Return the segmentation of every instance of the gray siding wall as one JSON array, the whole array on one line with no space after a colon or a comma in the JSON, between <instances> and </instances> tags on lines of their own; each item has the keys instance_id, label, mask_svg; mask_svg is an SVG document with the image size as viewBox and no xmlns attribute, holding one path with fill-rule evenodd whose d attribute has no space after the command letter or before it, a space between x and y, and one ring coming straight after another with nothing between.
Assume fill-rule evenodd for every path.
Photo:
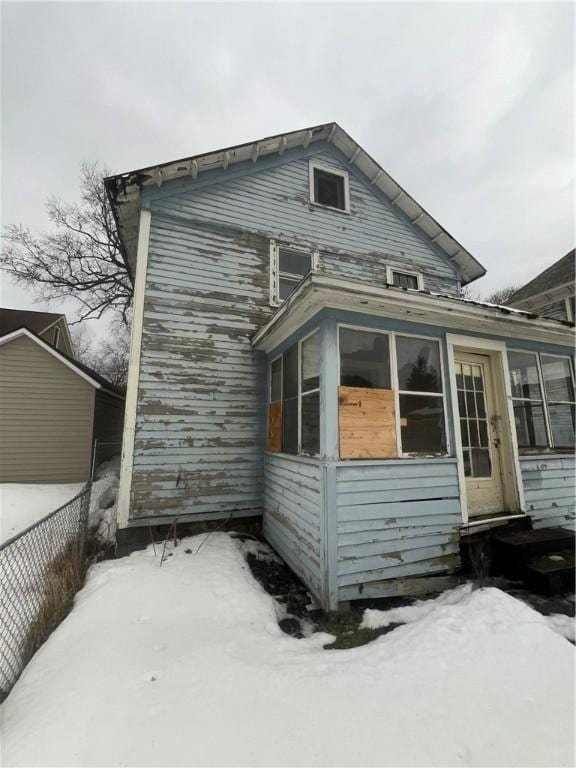
<instances>
[{"instance_id":1,"label":"gray siding wall","mask_svg":"<svg viewBox=\"0 0 576 768\"><path fill-rule=\"evenodd\" d=\"M321 467L318 462L277 454L265 454L265 508L263 526L265 537L319 600L322 591L321 582L321 524L322 496Z\"/></svg>"},{"instance_id":2,"label":"gray siding wall","mask_svg":"<svg viewBox=\"0 0 576 768\"><path fill-rule=\"evenodd\" d=\"M133 522L172 516L202 518L260 512L263 500L263 456L265 437L265 369L263 356L253 350L249 339L268 317L268 242L261 238L216 227L202 229L154 214L152 218L145 302L130 515Z\"/></svg>"},{"instance_id":3,"label":"gray siding wall","mask_svg":"<svg viewBox=\"0 0 576 768\"><path fill-rule=\"evenodd\" d=\"M0 346L0 482L41 483L55 482L62 483L82 482L89 479L91 455L95 389L92 385L29 338L19 338Z\"/></svg>"},{"instance_id":4,"label":"gray siding wall","mask_svg":"<svg viewBox=\"0 0 576 768\"><path fill-rule=\"evenodd\" d=\"M455 458L423 461L392 461L380 464L336 464L337 544L338 600L382 595L382 584L384 580L427 575L455 570L459 565L458 531L461 521L457 467Z\"/></svg>"},{"instance_id":5,"label":"gray siding wall","mask_svg":"<svg viewBox=\"0 0 576 768\"><path fill-rule=\"evenodd\" d=\"M321 269L342 276L383 284L386 280L385 268L387 264L421 271L424 275L425 287L429 290L456 295L458 276L453 268L400 213L379 198L375 189L365 180L353 174L350 167L335 148L324 145L325 149L302 156L301 152L286 153L280 164L267 168L265 160L250 168L250 175L241 175L242 169L214 173L219 183L209 184L201 175L196 182L191 181L176 194L170 195L170 184L163 192L149 193L151 208L200 221L222 223L282 241L307 244L320 250ZM350 174L351 211L349 215L309 204L309 156L327 164L348 170Z\"/></svg>"},{"instance_id":6,"label":"gray siding wall","mask_svg":"<svg viewBox=\"0 0 576 768\"><path fill-rule=\"evenodd\" d=\"M562 300L555 302L534 310L539 316L561 320L568 320L565 301L562 298Z\"/></svg>"},{"instance_id":7,"label":"gray siding wall","mask_svg":"<svg viewBox=\"0 0 576 768\"><path fill-rule=\"evenodd\" d=\"M527 514L532 518L533 528L560 527L574 528L576 500L575 495L575 477L576 463L573 455L544 455L529 457L521 457L520 462Z\"/></svg>"}]
</instances>

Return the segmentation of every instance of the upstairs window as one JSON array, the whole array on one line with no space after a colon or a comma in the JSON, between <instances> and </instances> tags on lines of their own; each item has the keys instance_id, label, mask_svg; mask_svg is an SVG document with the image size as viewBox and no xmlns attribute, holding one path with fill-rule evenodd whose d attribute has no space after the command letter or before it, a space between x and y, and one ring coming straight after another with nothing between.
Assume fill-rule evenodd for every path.
<instances>
[{"instance_id":1,"label":"upstairs window","mask_svg":"<svg viewBox=\"0 0 576 768\"><path fill-rule=\"evenodd\" d=\"M270 286L270 300L272 304L278 304L285 300L295 289L301 280L311 271L316 268L317 254L303 247L279 244L271 241Z\"/></svg>"},{"instance_id":2,"label":"upstairs window","mask_svg":"<svg viewBox=\"0 0 576 768\"><path fill-rule=\"evenodd\" d=\"M350 211L349 198L349 178L347 172L330 166L311 161L309 166L310 180L310 201L314 204L346 212Z\"/></svg>"},{"instance_id":3,"label":"upstairs window","mask_svg":"<svg viewBox=\"0 0 576 768\"><path fill-rule=\"evenodd\" d=\"M388 267L387 270L387 280L388 284L408 290L412 290L416 291L423 290L423 281L421 273L399 270Z\"/></svg>"}]
</instances>

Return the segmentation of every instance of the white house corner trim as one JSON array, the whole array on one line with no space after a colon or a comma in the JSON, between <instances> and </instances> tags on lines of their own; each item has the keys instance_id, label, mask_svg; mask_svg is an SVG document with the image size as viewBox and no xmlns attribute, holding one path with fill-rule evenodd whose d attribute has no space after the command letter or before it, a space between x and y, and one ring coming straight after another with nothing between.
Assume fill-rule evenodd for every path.
<instances>
[{"instance_id":1,"label":"white house corner trim","mask_svg":"<svg viewBox=\"0 0 576 768\"><path fill-rule=\"evenodd\" d=\"M132 477L138 398L145 292L151 221L151 211L142 208L140 218L134 291L133 319L125 410L118 502L117 521L119 528L127 528L130 508L130 496Z\"/></svg>"}]
</instances>

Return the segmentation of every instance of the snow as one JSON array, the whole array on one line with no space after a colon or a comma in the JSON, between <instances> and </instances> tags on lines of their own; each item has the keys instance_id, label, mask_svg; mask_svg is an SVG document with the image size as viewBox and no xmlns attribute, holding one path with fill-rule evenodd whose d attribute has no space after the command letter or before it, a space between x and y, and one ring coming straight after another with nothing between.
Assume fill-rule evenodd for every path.
<instances>
[{"instance_id":1,"label":"snow","mask_svg":"<svg viewBox=\"0 0 576 768\"><path fill-rule=\"evenodd\" d=\"M101 544L108 544L113 543L115 539L117 512L117 500L119 481L120 457L114 457L108 461L104 462L97 468L92 485L89 515L89 527Z\"/></svg>"},{"instance_id":2,"label":"snow","mask_svg":"<svg viewBox=\"0 0 576 768\"><path fill-rule=\"evenodd\" d=\"M576 627L574 618L560 614L554 614L545 617L547 623L549 627L560 634L573 643L576 641Z\"/></svg>"},{"instance_id":3,"label":"snow","mask_svg":"<svg viewBox=\"0 0 576 768\"><path fill-rule=\"evenodd\" d=\"M64 505L78 494L84 488L84 483L60 484L36 484L2 483L0 487L0 544L11 538L42 518Z\"/></svg>"},{"instance_id":4,"label":"snow","mask_svg":"<svg viewBox=\"0 0 576 768\"><path fill-rule=\"evenodd\" d=\"M104 561L93 567L70 615L37 653L3 706L3 766L182 766L186 765L285 766L567 766L573 764L573 697L574 647L530 607L499 590L461 588L404 615L410 621L364 646L347 650L323 650L331 636L318 633L299 641L282 633L278 626L275 601L255 582L236 543L228 534L218 532L186 539L161 563L159 545L113 561Z\"/></svg>"}]
</instances>

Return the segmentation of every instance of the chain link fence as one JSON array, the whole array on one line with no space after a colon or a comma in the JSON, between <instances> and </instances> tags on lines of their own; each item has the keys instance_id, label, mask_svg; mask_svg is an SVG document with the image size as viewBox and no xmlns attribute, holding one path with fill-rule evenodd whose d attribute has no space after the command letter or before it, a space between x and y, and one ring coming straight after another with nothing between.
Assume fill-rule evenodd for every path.
<instances>
[{"instance_id":1,"label":"chain link fence","mask_svg":"<svg viewBox=\"0 0 576 768\"><path fill-rule=\"evenodd\" d=\"M86 569L86 544L90 498L89 483L75 498L0 546L0 701L6 697L31 657L70 610L74 596L83 583Z\"/></svg>"}]
</instances>

